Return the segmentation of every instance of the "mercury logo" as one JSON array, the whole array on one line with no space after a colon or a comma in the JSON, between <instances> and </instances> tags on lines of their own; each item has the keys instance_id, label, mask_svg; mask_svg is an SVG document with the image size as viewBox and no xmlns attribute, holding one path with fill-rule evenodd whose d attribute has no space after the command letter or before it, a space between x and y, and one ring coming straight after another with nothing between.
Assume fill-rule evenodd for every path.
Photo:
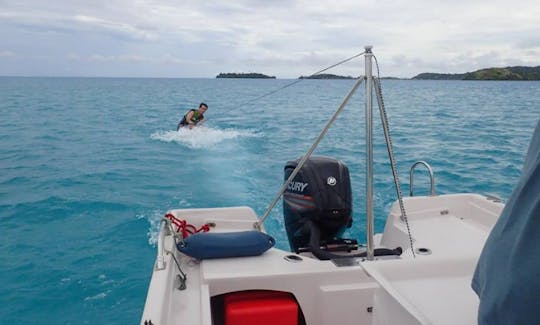
<instances>
[{"instance_id":1,"label":"mercury logo","mask_svg":"<svg viewBox=\"0 0 540 325\"><path fill-rule=\"evenodd\" d=\"M304 190L308 185L308 183L298 182L290 182L287 187L289 191L303 192Z\"/></svg>"},{"instance_id":2,"label":"mercury logo","mask_svg":"<svg viewBox=\"0 0 540 325\"><path fill-rule=\"evenodd\" d=\"M337 180L333 177L331 176L327 178L327 184L331 186L335 186L337 184Z\"/></svg>"}]
</instances>

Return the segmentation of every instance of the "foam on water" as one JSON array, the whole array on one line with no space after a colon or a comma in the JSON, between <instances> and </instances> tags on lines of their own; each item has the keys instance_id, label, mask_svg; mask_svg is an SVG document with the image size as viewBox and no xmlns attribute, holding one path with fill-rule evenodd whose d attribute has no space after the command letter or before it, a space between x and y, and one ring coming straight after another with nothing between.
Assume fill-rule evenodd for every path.
<instances>
[{"instance_id":1,"label":"foam on water","mask_svg":"<svg viewBox=\"0 0 540 325\"><path fill-rule=\"evenodd\" d=\"M208 148L216 145L224 141L235 139L241 137L256 137L261 135L251 130L221 129L201 126L191 129L185 128L181 128L177 131L162 131L164 130L157 131L151 134L151 139L170 143L171 142L178 143L190 148Z\"/></svg>"}]
</instances>

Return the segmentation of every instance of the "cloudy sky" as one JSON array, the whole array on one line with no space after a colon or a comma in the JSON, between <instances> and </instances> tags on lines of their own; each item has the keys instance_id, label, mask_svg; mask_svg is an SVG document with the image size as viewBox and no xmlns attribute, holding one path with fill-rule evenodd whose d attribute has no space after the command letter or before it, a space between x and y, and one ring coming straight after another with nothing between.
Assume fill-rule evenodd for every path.
<instances>
[{"instance_id":1,"label":"cloudy sky","mask_svg":"<svg viewBox=\"0 0 540 325\"><path fill-rule=\"evenodd\" d=\"M540 66L540 2L536 0L505 1L495 0L342 0L229 0L225 1L177 0L56 0L52 1L0 0L0 75L35 76L105 76L138 77L213 77L221 72L259 72L283 78L294 78L312 73L363 51L364 45L373 45L383 76L410 77L422 72L462 73L488 67L521 65ZM363 75L363 59L359 58L330 73Z\"/></svg>"}]
</instances>

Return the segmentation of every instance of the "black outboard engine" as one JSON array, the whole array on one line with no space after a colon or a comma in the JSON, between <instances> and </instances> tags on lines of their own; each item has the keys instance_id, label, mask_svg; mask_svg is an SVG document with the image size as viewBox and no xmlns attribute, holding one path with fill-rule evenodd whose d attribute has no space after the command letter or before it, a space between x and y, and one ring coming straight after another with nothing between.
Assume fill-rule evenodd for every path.
<instances>
[{"instance_id":1,"label":"black outboard engine","mask_svg":"<svg viewBox=\"0 0 540 325\"><path fill-rule=\"evenodd\" d=\"M287 187L283 197L284 219L291 250L297 252L305 251L307 247L315 245L319 247L343 234L345 229L351 227L352 221L352 200L351 187L348 167L338 160L325 157L310 157ZM286 181L299 163L299 159L287 162L284 171L284 177ZM313 234L318 235L313 238Z\"/></svg>"}]
</instances>

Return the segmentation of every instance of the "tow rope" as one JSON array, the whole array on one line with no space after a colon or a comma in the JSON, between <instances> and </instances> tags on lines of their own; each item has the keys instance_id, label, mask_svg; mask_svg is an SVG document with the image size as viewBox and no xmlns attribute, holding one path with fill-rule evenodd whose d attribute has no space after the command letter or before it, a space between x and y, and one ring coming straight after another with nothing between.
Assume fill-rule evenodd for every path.
<instances>
[{"instance_id":1,"label":"tow rope","mask_svg":"<svg viewBox=\"0 0 540 325\"><path fill-rule=\"evenodd\" d=\"M182 234L182 238L184 239L193 234L201 232L207 232L211 229L209 224L205 224L199 228L198 229L193 225L189 224L184 220L179 219L174 216L173 214L169 213L165 214L165 218L169 219L175 226L177 226L176 232Z\"/></svg>"}]
</instances>

